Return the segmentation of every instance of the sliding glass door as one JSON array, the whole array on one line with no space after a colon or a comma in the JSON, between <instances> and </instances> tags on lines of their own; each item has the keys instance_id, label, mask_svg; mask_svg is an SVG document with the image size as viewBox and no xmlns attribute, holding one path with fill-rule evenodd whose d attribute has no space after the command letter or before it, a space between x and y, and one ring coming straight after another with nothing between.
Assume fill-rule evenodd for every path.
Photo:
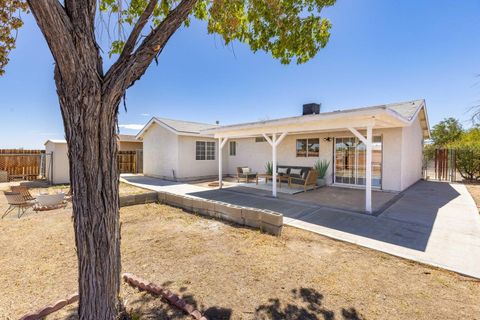
<instances>
[{"instance_id":1,"label":"sliding glass door","mask_svg":"<svg viewBox=\"0 0 480 320\"><path fill-rule=\"evenodd\" d=\"M366 167L366 146L355 137L344 137L342 138L335 138L334 162L335 166L334 181L339 184L360 185L365 185ZM382 141L381 136L373 136L372 155L372 187L381 188L381 184L382 174L381 170L382 166Z\"/></svg>"}]
</instances>

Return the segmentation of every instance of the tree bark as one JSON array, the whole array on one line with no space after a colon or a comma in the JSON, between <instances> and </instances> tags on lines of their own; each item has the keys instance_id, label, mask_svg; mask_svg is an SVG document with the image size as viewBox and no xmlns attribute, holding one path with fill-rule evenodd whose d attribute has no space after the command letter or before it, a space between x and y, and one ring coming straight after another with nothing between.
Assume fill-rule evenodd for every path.
<instances>
[{"instance_id":1,"label":"tree bark","mask_svg":"<svg viewBox=\"0 0 480 320\"><path fill-rule=\"evenodd\" d=\"M78 311L80 320L115 320L123 307L119 297L121 264L120 254L119 199L118 191L119 177L117 161L117 117L119 104L127 89L144 74L150 63L163 48L173 33L178 29L188 16L197 0L182 0L158 26L149 34L136 51L132 53L136 40L152 12L156 1L150 1L128 41L127 49L105 76L103 72L103 65L94 33L94 23L96 0L79 1L65 0L63 5L57 0L26 0L47 42L55 60L55 79L69 152L70 176L73 195L73 214L78 263L79 306Z\"/></svg>"},{"instance_id":2,"label":"tree bark","mask_svg":"<svg viewBox=\"0 0 480 320\"><path fill-rule=\"evenodd\" d=\"M117 161L117 140L116 133L117 117L116 106L112 106L110 101L101 95L101 81L85 77L73 87L62 80L60 71L56 68L55 77L69 150L69 157L71 184L73 192L73 205L75 237L78 259L79 319L115 319L122 307L119 298L121 264L120 259L119 199L118 195L119 175Z\"/></svg>"}]
</instances>

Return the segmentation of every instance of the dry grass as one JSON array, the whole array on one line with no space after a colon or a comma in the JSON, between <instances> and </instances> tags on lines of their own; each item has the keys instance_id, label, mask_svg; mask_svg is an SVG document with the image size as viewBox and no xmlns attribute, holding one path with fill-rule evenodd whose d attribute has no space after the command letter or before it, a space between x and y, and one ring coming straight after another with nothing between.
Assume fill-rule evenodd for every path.
<instances>
[{"instance_id":1,"label":"dry grass","mask_svg":"<svg viewBox=\"0 0 480 320\"><path fill-rule=\"evenodd\" d=\"M466 184L466 186L468 190L472 196L480 212L480 184Z\"/></svg>"},{"instance_id":2,"label":"dry grass","mask_svg":"<svg viewBox=\"0 0 480 320\"><path fill-rule=\"evenodd\" d=\"M278 238L247 229L200 217L163 205L140 205L121 209L123 270L163 285L182 295L213 319L478 319L480 312L480 283L453 273L429 267L350 244L341 242L291 227L285 227L283 236ZM68 210L59 210L15 220L0 220L0 281L3 287L0 303L1 315L14 319L24 313L76 291L76 262L71 218ZM122 294L127 306L141 319L188 319L185 316L157 299L153 299L123 285ZM48 319L64 319L75 313L75 305L56 314Z\"/></svg>"},{"instance_id":3,"label":"dry grass","mask_svg":"<svg viewBox=\"0 0 480 320\"><path fill-rule=\"evenodd\" d=\"M16 185L23 184L28 186L30 192L34 195L43 192L53 193L61 191L67 193L71 186L67 184L50 186L46 183L24 182L11 182L9 183L4 183L0 184L0 191L8 191L11 185ZM149 190L138 187L122 182L120 182L119 187L119 192L120 196L125 195L139 194L149 192L151 191Z\"/></svg>"}]
</instances>

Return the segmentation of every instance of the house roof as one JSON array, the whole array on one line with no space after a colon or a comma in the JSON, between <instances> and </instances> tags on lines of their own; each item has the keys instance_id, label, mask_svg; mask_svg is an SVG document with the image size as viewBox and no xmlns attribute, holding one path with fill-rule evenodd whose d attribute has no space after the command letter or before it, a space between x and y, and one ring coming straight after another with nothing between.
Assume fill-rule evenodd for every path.
<instances>
[{"instance_id":1,"label":"house roof","mask_svg":"<svg viewBox=\"0 0 480 320\"><path fill-rule=\"evenodd\" d=\"M117 136L119 142L143 142L139 140L137 140L135 135L119 134ZM67 143L66 140L62 139L48 139L44 144L44 145L50 142L57 144L65 144Z\"/></svg>"},{"instance_id":2,"label":"house roof","mask_svg":"<svg viewBox=\"0 0 480 320\"><path fill-rule=\"evenodd\" d=\"M65 144L67 143L66 140L58 139L50 139L46 141L45 141L44 145L45 145L50 142L57 144Z\"/></svg>"},{"instance_id":3,"label":"house roof","mask_svg":"<svg viewBox=\"0 0 480 320\"><path fill-rule=\"evenodd\" d=\"M118 141L123 142L142 142L136 139L136 135L118 134Z\"/></svg>"},{"instance_id":4,"label":"house roof","mask_svg":"<svg viewBox=\"0 0 480 320\"><path fill-rule=\"evenodd\" d=\"M304 125L308 123L314 123L327 122L331 120L346 119L361 119L376 118L378 122L382 122L384 127L405 126L411 124L414 119L421 113L420 119L425 138L430 138L430 133L424 99L410 101L358 108L339 110L317 114L297 116L277 119L229 125L204 130L203 133L210 133L210 134L231 132L235 131L269 127L280 128L280 126L293 125Z\"/></svg>"},{"instance_id":5,"label":"house roof","mask_svg":"<svg viewBox=\"0 0 480 320\"><path fill-rule=\"evenodd\" d=\"M151 125L155 123L163 127L176 134L181 135L200 135L203 130L211 129L219 127L217 126L219 125L204 123L187 121L170 119L157 117L153 117L136 136L138 138L142 138L144 134L148 129Z\"/></svg>"}]
</instances>

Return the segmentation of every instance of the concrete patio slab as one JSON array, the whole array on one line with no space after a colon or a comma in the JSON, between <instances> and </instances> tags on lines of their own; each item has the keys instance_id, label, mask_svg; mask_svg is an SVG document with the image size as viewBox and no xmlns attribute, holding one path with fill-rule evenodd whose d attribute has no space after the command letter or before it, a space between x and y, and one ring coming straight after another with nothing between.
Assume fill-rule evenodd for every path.
<instances>
[{"instance_id":1,"label":"concrete patio slab","mask_svg":"<svg viewBox=\"0 0 480 320\"><path fill-rule=\"evenodd\" d=\"M356 213L351 211L323 206L310 201L302 201L283 197L275 198L259 193L244 192L238 188L214 189L182 184L166 183L159 179L140 177L123 179L135 185L155 190L161 190L240 205L272 210L282 213L286 224L337 239L353 243L401 257L443 268L480 279L480 217L474 202L464 185L421 181L408 189L392 204L378 216Z\"/></svg>"}]
</instances>

